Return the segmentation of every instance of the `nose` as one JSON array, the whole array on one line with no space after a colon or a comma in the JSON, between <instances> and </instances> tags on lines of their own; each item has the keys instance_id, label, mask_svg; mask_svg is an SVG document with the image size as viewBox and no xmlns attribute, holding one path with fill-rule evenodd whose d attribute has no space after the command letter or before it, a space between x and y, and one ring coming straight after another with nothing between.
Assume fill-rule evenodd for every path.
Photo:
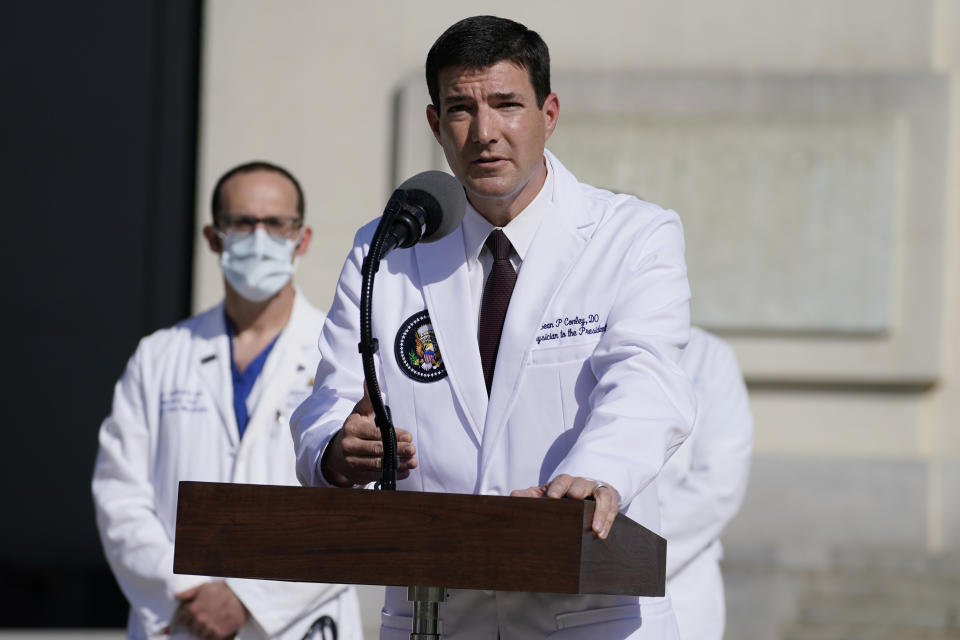
<instances>
[{"instance_id":1,"label":"nose","mask_svg":"<svg viewBox=\"0 0 960 640\"><path fill-rule=\"evenodd\" d=\"M475 142L482 144L489 144L497 141L499 129L497 123L497 116L494 110L485 104L481 104L477 110L472 125L472 136Z\"/></svg>"}]
</instances>

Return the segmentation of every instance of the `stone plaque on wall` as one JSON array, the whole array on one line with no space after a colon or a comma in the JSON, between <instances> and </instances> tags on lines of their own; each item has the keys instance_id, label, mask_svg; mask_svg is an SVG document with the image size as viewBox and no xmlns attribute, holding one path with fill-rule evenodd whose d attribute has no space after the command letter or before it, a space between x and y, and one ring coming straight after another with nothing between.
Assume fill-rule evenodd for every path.
<instances>
[{"instance_id":1,"label":"stone plaque on wall","mask_svg":"<svg viewBox=\"0 0 960 640\"><path fill-rule=\"evenodd\" d=\"M858 332L871 333L889 330L894 227L897 209L901 202L905 125L896 115L869 114L831 118L797 116L753 118L727 115L660 116L596 115L567 112L548 145L583 182L636 195L679 212L684 223L694 322L714 329L744 331Z\"/></svg>"}]
</instances>

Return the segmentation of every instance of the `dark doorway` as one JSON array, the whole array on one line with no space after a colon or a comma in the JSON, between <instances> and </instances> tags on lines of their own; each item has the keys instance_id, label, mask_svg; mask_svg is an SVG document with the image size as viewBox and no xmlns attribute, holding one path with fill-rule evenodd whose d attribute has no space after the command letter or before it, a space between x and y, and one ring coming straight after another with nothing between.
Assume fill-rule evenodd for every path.
<instances>
[{"instance_id":1,"label":"dark doorway","mask_svg":"<svg viewBox=\"0 0 960 640\"><path fill-rule=\"evenodd\" d=\"M141 336L188 316L190 301L201 11L200 0L100 0L96 2L18 0L0 3L0 55L4 98L2 103L4 283L10 285L5 305L3 406L5 439L2 450L0 509L6 520L0 531L0 627L44 627L123 626L127 607L106 565L94 525L90 483L98 426L108 412L113 386Z\"/></svg>"}]
</instances>

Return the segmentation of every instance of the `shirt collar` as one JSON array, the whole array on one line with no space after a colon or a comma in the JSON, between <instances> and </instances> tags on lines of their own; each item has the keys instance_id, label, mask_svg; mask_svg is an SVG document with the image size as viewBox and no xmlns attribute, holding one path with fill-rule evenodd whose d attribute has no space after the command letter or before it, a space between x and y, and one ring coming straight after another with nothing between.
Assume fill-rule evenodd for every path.
<instances>
[{"instance_id":1,"label":"shirt collar","mask_svg":"<svg viewBox=\"0 0 960 640\"><path fill-rule=\"evenodd\" d=\"M502 229L522 262L533 240L534 235L545 212L553 198L553 170L545 156L547 174L544 184L531 203ZM468 200L464 219L462 223L468 268L478 262L480 253L489 234L495 227L478 212Z\"/></svg>"}]
</instances>

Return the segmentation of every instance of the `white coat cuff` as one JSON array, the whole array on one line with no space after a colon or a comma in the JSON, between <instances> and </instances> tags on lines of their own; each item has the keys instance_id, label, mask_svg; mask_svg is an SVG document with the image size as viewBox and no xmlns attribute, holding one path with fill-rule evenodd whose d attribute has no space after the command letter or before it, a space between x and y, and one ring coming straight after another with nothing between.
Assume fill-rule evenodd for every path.
<instances>
[{"instance_id":1,"label":"white coat cuff","mask_svg":"<svg viewBox=\"0 0 960 640\"><path fill-rule=\"evenodd\" d=\"M314 470L312 486L326 488L337 488L325 478L322 472L321 463L326 450L330 445L333 439L339 431L338 430L322 441L322 445L319 449L319 454L314 463Z\"/></svg>"}]
</instances>

